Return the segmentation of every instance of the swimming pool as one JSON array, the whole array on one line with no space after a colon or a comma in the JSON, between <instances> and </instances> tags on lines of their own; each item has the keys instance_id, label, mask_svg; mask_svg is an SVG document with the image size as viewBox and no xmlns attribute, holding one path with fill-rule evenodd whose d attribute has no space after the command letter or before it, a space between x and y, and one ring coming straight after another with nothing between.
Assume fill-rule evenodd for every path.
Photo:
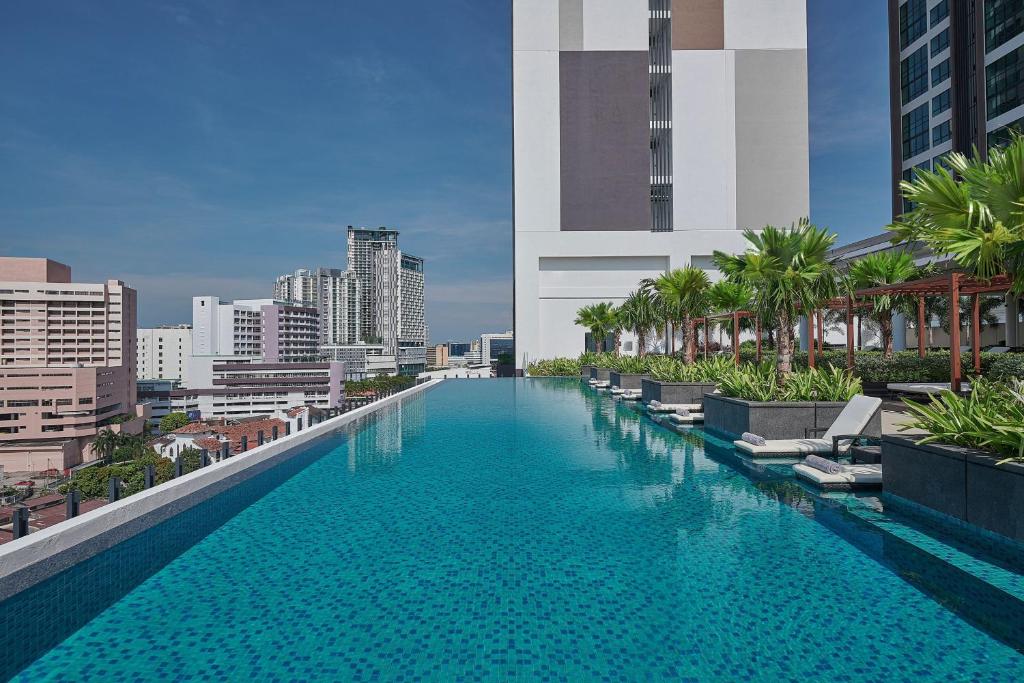
<instances>
[{"instance_id":1,"label":"swimming pool","mask_svg":"<svg viewBox=\"0 0 1024 683\"><path fill-rule=\"evenodd\" d=\"M307 460L266 491L16 675L15 680L230 680L455 679L588 680L596 678L738 680L1020 680L1024 657L1006 637L997 638L945 607L884 561L833 515L799 493L753 481L705 448L702 434L678 435L569 379L447 381L311 448ZM140 545L158 554L165 527L145 531ZM219 505L197 513L216 518Z\"/></svg>"}]
</instances>

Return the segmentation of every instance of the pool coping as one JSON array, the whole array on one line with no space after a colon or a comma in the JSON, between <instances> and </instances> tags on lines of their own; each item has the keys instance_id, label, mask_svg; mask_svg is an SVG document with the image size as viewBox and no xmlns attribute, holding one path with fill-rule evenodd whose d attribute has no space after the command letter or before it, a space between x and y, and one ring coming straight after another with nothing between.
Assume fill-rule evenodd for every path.
<instances>
[{"instance_id":1,"label":"pool coping","mask_svg":"<svg viewBox=\"0 0 1024 683\"><path fill-rule=\"evenodd\" d=\"M369 416L384 407L425 391L445 381L439 378L406 389L383 399L322 422L182 476L0 546L0 602L5 600L178 514L213 497L229 488L289 459L300 447L356 420Z\"/></svg>"}]
</instances>

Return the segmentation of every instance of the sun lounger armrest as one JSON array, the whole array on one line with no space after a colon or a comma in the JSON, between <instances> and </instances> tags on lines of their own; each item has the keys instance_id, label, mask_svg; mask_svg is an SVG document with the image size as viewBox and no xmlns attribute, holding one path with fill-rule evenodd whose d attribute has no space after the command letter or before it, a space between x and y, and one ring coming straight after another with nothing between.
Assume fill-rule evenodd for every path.
<instances>
[{"instance_id":1,"label":"sun lounger armrest","mask_svg":"<svg viewBox=\"0 0 1024 683\"><path fill-rule=\"evenodd\" d=\"M805 438L811 438L816 435L821 434L827 431L829 427L809 427L805 429Z\"/></svg>"},{"instance_id":2,"label":"sun lounger armrest","mask_svg":"<svg viewBox=\"0 0 1024 683\"><path fill-rule=\"evenodd\" d=\"M852 441L851 445L855 445L859 443L869 445L876 445L881 444L881 438L877 437L860 434L855 434L851 435L833 435L832 440L832 452L833 458L838 458L839 452L839 441Z\"/></svg>"}]
</instances>

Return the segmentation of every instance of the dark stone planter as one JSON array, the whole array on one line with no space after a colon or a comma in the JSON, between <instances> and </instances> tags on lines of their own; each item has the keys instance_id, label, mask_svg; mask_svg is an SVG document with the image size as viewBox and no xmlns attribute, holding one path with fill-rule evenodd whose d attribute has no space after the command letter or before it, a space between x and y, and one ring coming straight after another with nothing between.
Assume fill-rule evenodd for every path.
<instances>
[{"instance_id":1,"label":"dark stone planter","mask_svg":"<svg viewBox=\"0 0 1024 683\"><path fill-rule=\"evenodd\" d=\"M603 368L597 367L592 366L591 371L591 379L596 379L599 381L609 381L609 377L611 370L607 368Z\"/></svg>"},{"instance_id":2,"label":"dark stone planter","mask_svg":"<svg viewBox=\"0 0 1024 683\"><path fill-rule=\"evenodd\" d=\"M581 368L581 378L585 380L589 380L592 376L592 372L595 366L589 365L582 365Z\"/></svg>"},{"instance_id":3,"label":"dark stone planter","mask_svg":"<svg viewBox=\"0 0 1024 683\"><path fill-rule=\"evenodd\" d=\"M640 390L642 381L649 378L649 375L641 374L625 374L613 371L609 375L609 380L612 387L616 386L625 390L631 389Z\"/></svg>"},{"instance_id":4,"label":"dark stone planter","mask_svg":"<svg viewBox=\"0 0 1024 683\"><path fill-rule=\"evenodd\" d=\"M887 387L888 383L886 382L862 382L862 390L865 395L877 397L885 397L890 393Z\"/></svg>"},{"instance_id":5,"label":"dark stone planter","mask_svg":"<svg viewBox=\"0 0 1024 683\"><path fill-rule=\"evenodd\" d=\"M1014 540L1024 542L1024 464L1014 463L996 464L1001 459L985 452L956 446L935 444L919 445L911 438L887 435L883 440L883 488L886 494L899 497Z\"/></svg>"},{"instance_id":6,"label":"dark stone planter","mask_svg":"<svg viewBox=\"0 0 1024 683\"><path fill-rule=\"evenodd\" d=\"M756 402L710 394L705 399L704 413L705 417L705 428L734 439L739 439L744 431L760 435L767 439L805 438L806 430L814 428L824 430L831 426L845 406L846 402ZM877 410L863 433L870 436L881 436L881 412Z\"/></svg>"},{"instance_id":7,"label":"dark stone planter","mask_svg":"<svg viewBox=\"0 0 1024 683\"><path fill-rule=\"evenodd\" d=\"M644 377L641 382L641 399L644 404L648 403L652 400L656 400L666 404L698 404L703 402L705 394L715 391L716 387L715 383L665 382Z\"/></svg>"},{"instance_id":8,"label":"dark stone planter","mask_svg":"<svg viewBox=\"0 0 1024 683\"><path fill-rule=\"evenodd\" d=\"M517 372L514 364L498 364L496 367L496 377L503 378L510 378L520 376L522 376L521 371Z\"/></svg>"}]
</instances>

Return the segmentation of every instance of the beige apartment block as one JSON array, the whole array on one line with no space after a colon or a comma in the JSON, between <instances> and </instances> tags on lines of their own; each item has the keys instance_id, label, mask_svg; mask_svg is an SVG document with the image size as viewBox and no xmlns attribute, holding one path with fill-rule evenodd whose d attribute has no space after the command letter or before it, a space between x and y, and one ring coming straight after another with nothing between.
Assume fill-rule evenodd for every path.
<instances>
[{"instance_id":1,"label":"beige apartment block","mask_svg":"<svg viewBox=\"0 0 1024 683\"><path fill-rule=\"evenodd\" d=\"M90 447L98 432L109 426L115 432L140 433L144 408L136 404L136 291L113 279L101 284L72 282L70 267L48 259L0 257L0 462L7 471L62 470L96 458Z\"/></svg>"}]
</instances>

